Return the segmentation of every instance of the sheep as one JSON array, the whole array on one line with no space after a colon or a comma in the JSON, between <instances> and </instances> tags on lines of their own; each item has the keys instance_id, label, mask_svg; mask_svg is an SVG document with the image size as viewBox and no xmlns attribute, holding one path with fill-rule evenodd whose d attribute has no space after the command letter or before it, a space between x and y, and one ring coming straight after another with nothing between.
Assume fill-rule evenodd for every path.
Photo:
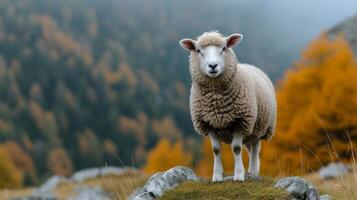
<instances>
[{"instance_id":1,"label":"sheep","mask_svg":"<svg viewBox=\"0 0 357 200\"><path fill-rule=\"evenodd\" d=\"M260 162L259 157L261 144L260 141L264 139L269 140L273 137L276 124L276 99L273 84L265 73L253 65L239 63L232 48L242 40L243 35L237 33L226 37L215 31L204 33L195 40L186 38L181 40L180 44L182 48L190 52L190 73L192 81L190 100L190 112L194 127L196 132L210 138L214 159L212 182L223 182L223 170L221 156L221 141L231 145L235 163L233 181L244 181L245 171L242 160L242 149L243 143L249 153L249 164L248 173L254 175L258 176L260 169Z\"/></svg>"}]
</instances>

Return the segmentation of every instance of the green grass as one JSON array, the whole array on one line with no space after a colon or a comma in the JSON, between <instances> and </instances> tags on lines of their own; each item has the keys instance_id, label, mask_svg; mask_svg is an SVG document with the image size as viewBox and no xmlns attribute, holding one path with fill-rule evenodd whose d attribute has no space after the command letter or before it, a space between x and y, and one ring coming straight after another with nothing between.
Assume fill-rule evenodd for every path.
<instances>
[{"instance_id":1,"label":"green grass","mask_svg":"<svg viewBox=\"0 0 357 200\"><path fill-rule=\"evenodd\" d=\"M194 199L201 200L227 200L231 199L248 200L279 200L290 199L288 194L282 190L273 187L275 183L274 179L265 178L261 181L257 182L252 181L238 182L228 181L221 183L213 183L209 181L193 182L187 182L181 185L176 188L165 193L159 200L189 200Z\"/></svg>"}]
</instances>

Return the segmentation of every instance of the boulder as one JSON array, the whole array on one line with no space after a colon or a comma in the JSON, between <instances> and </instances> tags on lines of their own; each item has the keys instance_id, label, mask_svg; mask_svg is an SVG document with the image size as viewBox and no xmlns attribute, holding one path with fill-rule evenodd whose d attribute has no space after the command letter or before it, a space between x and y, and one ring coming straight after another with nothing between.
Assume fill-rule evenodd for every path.
<instances>
[{"instance_id":1,"label":"boulder","mask_svg":"<svg viewBox=\"0 0 357 200\"><path fill-rule=\"evenodd\" d=\"M17 200L57 200L53 193L53 191L57 186L61 184L70 182L79 183L89 179L98 177L112 174L116 175L120 175L130 170L135 170L130 168L123 168L108 166L104 167L92 168L81 170L76 172L69 178L61 176L53 176L46 181L46 182L37 188L35 188L30 196L25 197L15 198ZM74 197L71 199L81 199L85 200L100 199L106 200L110 198L105 196L103 191L99 188L93 187L95 188L81 188L77 189L78 197ZM94 198L89 198L90 196L94 196ZM98 198L102 196L104 198Z\"/></svg>"},{"instance_id":2,"label":"boulder","mask_svg":"<svg viewBox=\"0 0 357 200\"><path fill-rule=\"evenodd\" d=\"M331 198L331 196L327 194L320 196L320 200L330 200Z\"/></svg>"},{"instance_id":3,"label":"boulder","mask_svg":"<svg viewBox=\"0 0 357 200\"><path fill-rule=\"evenodd\" d=\"M67 182L68 181L67 178L66 178L62 176L57 176L55 175L46 180L46 182L41 185L41 186L36 189L35 189L34 193L38 193L43 194L50 192L51 192L59 185Z\"/></svg>"},{"instance_id":4,"label":"boulder","mask_svg":"<svg viewBox=\"0 0 357 200\"><path fill-rule=\"evenodd\" d=\"M195 173L194 173L192 169L186 167L178 166L168 170L165 172L160 172L155 174L149 178L144 187L138 190L131 195L128 199L135 200L149 200L156 199L160 197L168 190L173 189L182 183L186 181L197 181L199 180Z\"/></svg>"},{"instance_id":5,"label":"boulder","mask_svg":"<svg viewBox=\"0 0 357 200\"><path fill-rule=\"evenodd\" d=\"M110 167L101 167L97 168L90 168L81 170L74 173L69 179L74 182L79 183L84 181L88 179L94 178L111 174L118 175L119 175L129 170L129 168Z\"/></svg>"},{"instance_id":6,"label":"boulder","mask_svg":"<svg viewBox=\"0 0 357 200\"><path fill-rule=\"evenodd\" d=\"M58 185L65 183L68 181L65 177L61 176L53 176L49 178L48 178L45 183L44 183L40 186L37 188L35 188L30 196L22 198L18 198L20 199L25 200L54 200L58 199L54 196L53 191Z\"/></svg>"},{"instance_id":7,"label":"boulder","mask_svg":"<svg viewBox=\"0 0 357 200\"><path fill-rule=\"evenodd\" d=\"M288 177L280 179L276 184L275 187L284 189L285 191L289 193L294 200L319 200L318 192L317 191L310 182L309 182L305 180L300 177L296 176L297 177Z\"/></svg>"},{"instance_id":8,"label":"boulder","mask_svg":"<svg viewBox=\"0 0 357 200\"><path fill-rule=\"evenodd\" d=\"M11 199L14 200L58 200L57 198L53 197L36 196L35 196L28 196L30 197L17 198Z\"/></svg>"},{"instance_id":9,"label":"boulder","mask_svg":"<svg viewBox=\"0 0 357 200\"><path fill-rule=\"evenodd\" d=\"M349 166L342 163L330 163L330 164L326 166L321 168L318 172L318 174L321 178L325 179L329 179L341 176L348 173L351 170Z\"/></svg>"}]
</instances>

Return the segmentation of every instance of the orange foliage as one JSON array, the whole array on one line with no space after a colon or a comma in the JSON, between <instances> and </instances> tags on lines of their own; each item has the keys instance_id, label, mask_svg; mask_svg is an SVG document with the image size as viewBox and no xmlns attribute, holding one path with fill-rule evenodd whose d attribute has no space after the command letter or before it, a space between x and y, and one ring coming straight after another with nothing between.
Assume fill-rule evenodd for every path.
<instances>
[{"instance_id":1,"label":"orange foliage","mask_svg":"<svg viewBox=\"0 0 357 200\"><path fill-rule=\"evenodd\" d=\"M83 132L79 137L79 148L81 153L83 154L87 154L89 155L93 148L94 144L96 145L94 146L98 146L98 141L99 141L96 136L92 129L86 128Z\"/></svg>"},{"instance_id":2,"label":"orange foliage","mask_svg":"<svg viewBox=\"0 0 357 200\"><path fill-rule=\"evenodd\" d=\"M80 57L85 64L90 65L92 64L93 60L91 53L85 46L85 45L78 42L69 35L63 31L58 27L56 23L51 17L46 15L41 15L43 16L35 16L34 19L41 27L42 29L42 34L49 46L54 48L47 48L42 50L48 51L54 49L56 45L57 46L61 48L64 52L71 54L72 53Z\"/></svg>"},{"instance_id":3,"label":"orange foliage","mask_svg":"<svg viewBox=\"0 0 357 200\"><path fill-rule=\"evenodd\" d=\"M71 160L67 152L62 148L58 148L51 150L51 151L48 156L47 163L47 165L51 173L58 175L67 176L71 174L73 169L72 161Z\"/></svg>"},{"instance_id":4,"label":"orange foliage","mask_svg":"<svg viewBox=\"0 0 357 200\"><path fill-rule=\"evenodd\" d=\"M12 162L10 158L8 153L4 147L0 146L0 188L15 188L21 186L22 179L21 174L16 168L14 164Z\"/></svg>"},{"instance_id":5,"label":"orange foliage","mask_svg":"<svg viewBox=\"0 0 357 200\"><path fill-rule=\"evenodd\" d=\"M147 162L145 167L144 168L145 172L152 173L160 171L164 171L176 166L180 165L181 166L191 166L192 160L192 154L183 150L183 144L180 142L175 143L177 144L173 144L167 139L162 139L156 146L154 149L149 152Z\"/></svg>"},{"instance_id":6,"label":"orange foliage","mask_svg":"<svg viewBox=\"0 0 357 200\"><path fill-rule=\"evenodd\" d=\"M92 160L95 162L100 161L101 163L102 157L102 147L100 141L97 137L96 133L91 129L89 128L85 128L83 132L80 134L78 138L78 142L80 153L83 158L87 158L89 156L92 158L88 160Z\"/></svg>"},{"instance_id":7,"label":"orange foliage","mask_svg":"<svg viewBox=\"0 0 357 200\"><path fill-rule=\"evenodd\" d=\"M8 154L10 159L17 169L21 172L22 177L23 179L25 175L28 175L33 180L37 179L36 178L36 173L31 157L23 151L23 150L16 142L12 141L8 141L3 144L3 145L6 150Z\"/></svg>"},{"instance_id":8,"label":"orange foliage","mask_svg":"<svg viewBox=\"0 0 357 200\"><path fill-rule=\"evenodd\" d=\"M187 93L185 87L182 82L177 81L176 83L175 81L175 89L177 93L180 97L186 97L187 94L185 93Z\"/></svg>"},{"instance_id":9,"label":"orange foliage","mask_svg":"<svg viewBox=\"0 0 357 200\"><path fill-rule=\"evenodd\" d=\"M138 141L140 146L142 146L146 145L147 141L146 131L148 124L148 119L147 115L143 112L139 112L136 118L132 118L124 116L121 116L118 118L119 130L125 133L128 133L133 134Z\"/></svg>"},{"instance_id":10,"label":"orange foliage","mask_svg":"<svg viewBox=\"0 0 357 200\"><path fill-rule=\"evenodd\" d=\"M52 145L56 146L60 144L60 140L58 137L58 127L56 119L53 113L51 112L47 112L43 110L41 106L38 102L30 100L29 105L30 111L33 118L37 126L41 131L46 138L50 145Z\"/></svg>"},{"instance_id":11,"label":"orange foliage","mask_svg":"<svg viewBox=\"0 0 357 200\"><path fill-rule=\"evenodd\" d=\"M302 54L302 59L295 66L293 70L288 71L277 92L278 106L278 120L276 136L272 140L271 144L267 145L263 145L262 156L262 170L266 173L273 175L281 173L305 173L319 168L329 162L339 160L345 161L351 159L351 151L350 138L354 147L357 143L357 63L348 45L342 38L338 38L333 41L328 40L324 35L313 42Z\"/></svg>"},{"instance_id":12,"label":"orange foliage","mask_svg":"<svg viewBox=\"0 0 357 200\"><path fill-rule=\"evenodd\" d=\"M128 84L130 88L135 88L137 84L137 78L134 71L131 68L127 63L121 63L119 66L119 71L121 75Z\"/></svg>"},{"instance_id":13,"label":"orange foliage","mask_svg":"<svg viewBox=\"0 0 357 200\"><path fill-rule=\"evenodd\" d=\"M110 139L106 139L105 141L104 139L102 146L103 144L103 148L104 152L114 156L115 155L119 152L118 151L117 147Z\"/></svg>"},{"instance_id":14,"label":"orange foliage","mask_svg":"<svg viewBox=\"0 0 357 200\"><path fill-rule=\"evenodd\" d=\"M15 133L15 129L14 125L10 122L5 121L1 119L0 120L0 133L4 135L11 135Z\"/></svg>"},{"instance_id":15,"label":"orange foliage","mask_svg":"<svg viewBox=\"0 0 357 200\"><path fill-rule=\"evenodd\" d=\"M157 120L153 120L152 124L152 128L155 133L160 137L168 137L173 140L175 139L179 139L183 134L182 135L181 131L176 125L175 121L169 116L166 116L161 119Z\"/></svg>"},{"instance_id":16,"label":"orange foliage","mask_svg":"<svg viewBox=\"0 0 357 200\"><path fill-rule=\"evenodd\" d=\"M34 145L30 138L29 139L28 135L24 135L22 138L22 142L21 142L24 147L25 151L32 151L34 147Z\"/></svg>"},{"instance_id":17,"label":"orange foliage","mask_svg":"<svg viewBox=\"0 0 357 200\"><path fill-rule=\"evenodd\" d=\"M156 93L159 92L160 87L156 80L145 70L144 69L140 69L139 71L139 75L142 82L141 84L145 87L151 90L151 91Z\"/></svg>"},{"instance_id":18,"label":"orange foliage","mask_svg":"<svg viewBox=\"0 0 357 200\"><path fill-rule=\"evenodd\" d=\"M30 92L29 97L30 95L30 99L35 100L41 100L43 98L43 94L41 85L37 82L35 82L31 84Z\"/></svg>"}]
</instances>

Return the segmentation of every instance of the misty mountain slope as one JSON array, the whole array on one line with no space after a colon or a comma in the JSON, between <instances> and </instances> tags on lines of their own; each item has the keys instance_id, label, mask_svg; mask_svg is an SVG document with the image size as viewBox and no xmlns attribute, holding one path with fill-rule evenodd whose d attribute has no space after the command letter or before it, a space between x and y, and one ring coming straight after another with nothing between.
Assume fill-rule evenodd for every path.
<instances>
[{"instance_id":1,"label":"misty mountain slope","mask_svg":"<svg viewBox=\"0 0 357 200\"><path fill-rule=\"evenodd\" d=\"M354 16L346 20L334 27L328 31L328 35L332 37L335 37L342 34L343 36L347 41L350 45L355 54L357 54L357 15Z\"/></svg>"}]
</instances>

